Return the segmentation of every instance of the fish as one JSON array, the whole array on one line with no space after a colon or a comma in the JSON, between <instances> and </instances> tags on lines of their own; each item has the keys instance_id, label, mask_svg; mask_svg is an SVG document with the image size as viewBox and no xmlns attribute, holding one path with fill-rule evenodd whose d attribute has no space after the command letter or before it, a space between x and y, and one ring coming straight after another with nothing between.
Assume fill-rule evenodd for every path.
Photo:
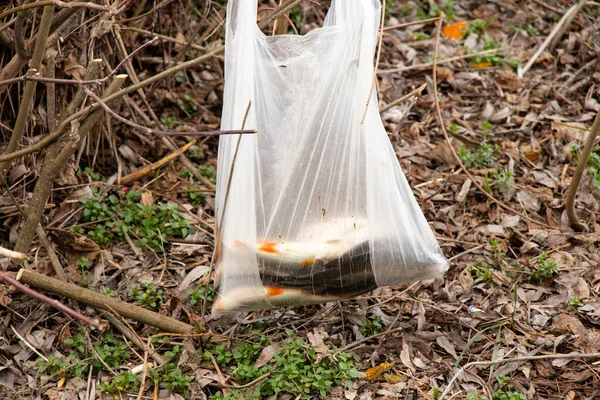
<instances>
[{"instance_id":1,"label":"fish","mask_svg":"<svg viewBox=\"0 0 600 400\"><path fill-rule=\"evenodd\" d=\"M265 240L255 244L249 244L239 240L234 240L227 248L228 252L243 249L251 249L256 255L260 272L268 275L283 276L292 276L297 274L299 270L304 270L337 258L341 257L343 253L351 249L355 244L368 238L368 231L365 219L356 218L332 221L308 227L301 236L310 239L306 241ZM317 237L320 241L314 241Z\"/></svg>"},{"instance_id":2,"label":"fish","mask_svg":"<svg viewBox=\"0 0 600 400\"><path fill-rule=\"evenodd\" d=\"M278 308L292 306L306 305L343 300L343 297L332 295L323 295L308 293L302 290L277 287L278 286L266 286L264 287L252 287L238 288L228 292L226 296L217 296L213 304L212 311L217 314L223 314L238 311L247 311Z\"/></svg>"},{"instance_id":3,"label":"fish","mask_svg":"<svg viewBox=\"0 0 600 400\"><path fill-rule=\"evenodd\" d=\"M291 288L318 295L353 296L368 292L376 288L377 284L372 267L369 241L364 241L338 257L330 260L320 260L309 267L299 270L293 275L288 276L274 275L263 272L259 275L264 285Z\"/></svg>"}]
</instances>

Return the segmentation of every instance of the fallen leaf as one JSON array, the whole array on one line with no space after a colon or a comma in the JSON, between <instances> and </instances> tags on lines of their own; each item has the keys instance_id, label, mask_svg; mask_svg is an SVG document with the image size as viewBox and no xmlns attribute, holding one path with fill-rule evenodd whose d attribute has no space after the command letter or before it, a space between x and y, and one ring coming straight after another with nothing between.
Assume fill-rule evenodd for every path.
<instances>
[{"instance_id":1,"label":"fallen leaf","mask_svg":"<svg viewBox=\"0 0 600 400\"><path fill-rule=\"evenodd\" d=\"M443 32L445 36L449 38L460 39L463 35L463 34L467 27L467 24L459 21L453 24L448 24L444 27Z\"/></svg>"},{"instance_id":2,"label":"fallen leaf","mask_svg":"<svg viewBox=\"0 0 600 400\"><path fill-rule=\"evenodd\" d=\"M258 358L254 364L252 368L258 369L265 365L273 358L280 346L280 343L275 343L263 348Z\"/></svg>"}]
</instances>

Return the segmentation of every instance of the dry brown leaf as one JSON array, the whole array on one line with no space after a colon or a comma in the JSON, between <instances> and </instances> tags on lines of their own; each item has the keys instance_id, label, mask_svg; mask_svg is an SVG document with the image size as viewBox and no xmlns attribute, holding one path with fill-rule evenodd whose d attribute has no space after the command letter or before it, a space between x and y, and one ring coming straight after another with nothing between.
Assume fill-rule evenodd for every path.
<instances>
[{"instance_id":1,"label":"dry brown leaf","mask_svg":"<svg viewBox=\"0 0 600 400\"><path fill-rule=\"evenodd\" d=\"M258 369L265 365L273 358L280 346L280 343L275 343L263 348L258 358L252 367Z\"/></svg>"},{"instance_id":2,"label":"dry brown leaf","mask_svg":"<svg viewBox=\"0 0 600 400\"><path fill-rule=\"evenodd\" d=\"M152 191L146 190L148 191L144 191L141 195L141 204L145 206L151 206L153 203L153 195Z\"/></svg>"}]
</instances>

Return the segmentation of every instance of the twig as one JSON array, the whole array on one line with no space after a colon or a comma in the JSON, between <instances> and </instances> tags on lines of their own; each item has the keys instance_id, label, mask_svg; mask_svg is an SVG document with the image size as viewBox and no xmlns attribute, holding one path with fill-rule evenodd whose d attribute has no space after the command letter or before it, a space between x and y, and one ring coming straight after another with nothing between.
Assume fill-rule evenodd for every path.
<instances>
[{"instance_id":1,"label":"twig","mask_svg":"<svg viewBox=\"0 0 600 400\"><path fill-rule=\"evenodd\" d=\"M371 84L368 95L365 107L361 121L361 125L364 123L372 96L372 94L377 78L378 71L383 39L383 31L381 27L383 26L385 19L386 2L384 1L382 4L380 27L378 36L377 53Z\"/></svg>"},{"instance_id":2,"label":"twig","mask_svg":"<svg viewBox=\"0 0 600 400\"><path fill-rule=\"evenodd\" d=\"M409 99L414 96L420 95L421 93L427 85L426 82L425 84L403 96L382 108L380 111L382 113L403 102Z\"/></svg>"},{"instance_id":3,"label":"twig","mask_svg":"<svg viewBox=\"0 0 600 400\"><path fill-rule=\"evenodd\" d=\"M475 366L486 366L512 362L517 362L552 359L564 359L587 358L600 358L600 353L582 353L572 352L574 353L562 354L556 354L533 356L527 356L510 358L487 361L477 361L466 364L457 371L448 384L446 388L438 398L438 400L442 400L446 394L450 391L454 383L459 376L463 374L466 369Z\"/></svg>"},{"instance_id":4,"label":"twig","mask_svg":"<svg viewBox=\"0 0 600 400\"><path fill-rule=\"evenodd\" d=\"M558 32L554 37L550 44L549 49L551 51L553 51L566 31L573 20L576 16L586 4L588 0L580 0L578 4L575 7L575 8L565 20L561 26Z\"/></svg>"},{"instance_id":5,"label":"twig","mask_svg":"<svg viewBox=\"0 0 600 400\"><path fill-rule=\"evenodd\" d=\"M23 253L10 250L3 247L0 247L0 256L4 257L23 261L29 259L28 255Z\"/></svg>"},{"instance_id":6,"label":"twig","mask_svg":"<svg viewBox=\"0 0 600 400\"><path fill-rule=\"evenodd\" d=\"M31 350L41 358L45 360L46 361L48 361L47 357L43 355L36 349L11 325L11 329L16 336Z\"/></svg>"},{"instance_id":7,"label":"twig","mask_svg":"<svg viewBox=\"0 0 600 400\"><path fill-rule=\"evenodd\" d=\"M161 168L177 157L181 154L185 153L188 149L196 143L196 141L192 140L182 147L176 151L170 153L166 156L160 160L152 164L139 169L127 175L120 180L120 185L126 185L139 179Z\"/></svg>"},{"instance_id":8,"label":"twig","mask_svg":"<svg viewBox=\"0 0 600 400\"><path fill-rule=\"evenodd\" d=\"M592 152L596 138L600 129L600 110L599 110L594 121L579 159L577 167L569 186L565 202L565 208L571 227L578 232L582 232L587 229L586 225L578 219L575 209L575 199L579 184L587 166L588 160Z\"/></svg>"},{"instance_id":9,"label":"twig","mask_svg":"<svg viewBox=\"0 0 600 400\"><path fill-rule=\"evenodd\" d=\"M36 82L27 82L24 88L19 109L11 137L6 149L6 153L10 153L15 151L19 145L25 131L26 123L29 117L32 106L33 97L35 93ZM40 23L38 36L34 48L33 54L30 65L34 69L38 70L40 69L52 18L54 11L54 6L44 7ZM9 166L8 161L0 162L0 176L4 177Z\"/></svg>"},{"instance_id":10,"label":"twig","mask_svg":"<svg viewBox=\"0 0 600 400\"><path fill-rule=\"evenodd\" d=\"M267 26L271 22L275 22L280 16L289 12L291 8L292 8L303 0L288 0L282 4L271 14L266 17L258 23L259 28L262 29Z\"/></svg>"},{"instance_id":11,"label":"twig","mask_svg":"<svg viewBox=\"0 0 600 400\"><path fill-rule=\"evenodd\" d=\"M49 6L63 8L87 8L92 10L116 13L116 10L108 6L104 6L97 4L89 2L65 2L58 0L42 0L36 2L15 7L0 13L0 19L12 14L34 8Z\"/></svg>"},{"instance_id":12,"label":"twig","mask_svg":"<svg viewBox=\"0 0 600 400\"><path fill-rule=\"evenodd\" d=\"M397 25L382 28L381 31L386 31L399 29L404 28L409 26L426 24L429 23L434 22L438 20L438 17L434 17L436 18L432 18L423 20L414 21Z\"/></svg>"},{"instance_id":13,"label":"twig","mask_svg":"<svg viewBox=\"0 0 600 400\"><path fill-rule=\"evenodd\" d=\"M519 75L521 78L523 77L554 38L561 30L562 26L566 23L571 20L570 16L574 13L578 6L579 5L574 5L567 11L554 27L550 33L546 38L538 49L532 56L523 68L523 69L519 71ZM581 0L581 2L585 2L585 0Z\"/></svg>"},{"instance_id":14,"label":"twig","mask_svg":"<svg viewBox=\"0 0 600 400\"><path fill-rule=\"evenodd\" d=\"M206 310L207 298L208 296L210 279L214 269L214 263L218 257L218 253L221 241L221 229L223 222L228 199L231 186L232 178L239 148L242 138L241 134L238 138L230 166L227 183L226 190L223 201L223 208L220 217L216 214L215 219L215 246L211 258L210 266L206 281L204 288L204 294L201 312L201 320L203 323ZM251 105L251 100L246 109L242 122L241 129L244 129Z\"/></svg>"},{"instance_id":15,"label":"twig","mask_svg":"<svg viewBox=\"0 0 600 400\"><path fill-rule=\"evenodd\" d=\"M75 300L94 307L105 310L112 309L118 314L144 324L156 327L166 332L187 333L193 332L194 328L190 325L172 318L114 298L93 291L70 283L64 282L30 270L22 269L17 273L17 280L42 290Z\"/></svg>"},{"instance_id":16,"label":"twig","mask_svg":"<svg viewBox=\"0 0 600 400\"><path fill-rule=\"evenodd\" d=\"M288 18L289 10L285 12L275 21L273 29L273 36L287 33L288 27ZM285 0L279 0L279 4L280 8L283 4Z\"/></svg>"},{"instance_id":17,"label":"twig","mask_svg":"<svg viewBox=\"0 0 600 400\"><path fill-rule=\"evenodd\" d=\"M470 58L479 56L493 54L504 50L496 47L495 49L486 50L474 53L458 56L452 57L438 61L438 64L443 64ZM388 74L401 72L413 70L418 69L425 69L433 67L433 62L428 62L430 63L425 63L392 69L383 70L379 70L377 74Z\"/></svg>"},{"instance_id":18,"label":"twig","mask_svg":"<svg viewBox=\"0 0 600 400\"><path fill-rule=\"evenodd\" d=\"M479 190L484 196L506 210L511 212L533 223L549 228L551 227L542 222L535 220L503 203L487 192L476 180L461 161L452 144L445 126L440 107L437 83L437 62L439 42L442 23L445 16L444 13L441 13L436 27L436 31L433 62L433 91L434 103L439 126L444 136L446 143L452 154L455 161L461 169Z\"/></svg>"},{"instance_id":19,"label":"twig","mask_svg":"<svg viewBox=\"0 0 600 400\"><path fill-rule=\"evenodd\" d=\"M22 269L17 275L17 279L16 280L4 272L0 272L0 278L20 291L30 296L48 304L54 307L60 311L94 328L99 329L101 326L98 320L87 317L63 304L57 300L51 298L30 288L19 282L20 278L19 277L23 270L24 272L40 275L42 278L47 280L52 279L40 274L30 271ZM54 280L60 282L60 281L53 279Z\"/></svg>"},{"instance_id":20,"label":"twig","mask_svg":"<svg viewBox=\"0 0 600 400\"><path fill-rule=\"evenodd\" d=\"M0 87L23 81L31 81L42 82L52 84L63 84L80 86L89 85L99 85L112 78L113 78L124 64L126 62L138 52L149 45L159 40L156 37L151 40L143 44L132 52L116 66L110 74L102 78L82 80L70 79L63 79L51 77L45 77L39 76L39 72L35 69L29 69L26 74L15 78L0 81Z\"/></svg>"},{"instance_id":21,"label":"twig","mask_svg":"<svg viewBox=\"0 0 600 400\"><path fill-rule=\"evenodd\" d=\"M129 340L137 346L141 350L145 351L145 345L135 333L134 331L127 326L122 322L117 319L112 313L106 313L102 315ZM159 366L165 364L165 361L160 354L153 350L149 355L156 361Z\"/></svg>"},{"instance_id":22,"label":"twig","mask_svg":"<svg viewBox=\"0 0 600 400\"><path fill-rule=\"evenodd\" d=\"M80 126L78 121L74 121L75 126L71 135L64 142L61 149L51 163L44 165L36 182L32 198L27 209L27 217L24 222L15 246L15 250L24 252L28 250L35 235L35 231L40 221L43 210L49 195L52 184L60 172L67 164L73 155L77 147L77 143L86 137L89 132L100 119L103 114L103 110L99 110L94 112L86 118ZM116 92L127 78L127 75L120 74L116 76L106 90L105 94L110 94Z\"/></svg>"},{"instance_id":23,"label":"twig","mask_svg":"<svg viewBox=\"0 0 600 400\"><path fill-rule=\"evenodd\" d=\"M97 102L99 103L104 110L116 119L126 124L127 125L140 130L148 134L175 136L196 136L207 137L224 135L243 134L254 134L258 132L256 129L246 130L227 130L205 131L177 131L175 132L158 130L143 126L123 117L106 105L106 103L90 90L84 87L84 91Z\"/></svg>"}]
</instances>

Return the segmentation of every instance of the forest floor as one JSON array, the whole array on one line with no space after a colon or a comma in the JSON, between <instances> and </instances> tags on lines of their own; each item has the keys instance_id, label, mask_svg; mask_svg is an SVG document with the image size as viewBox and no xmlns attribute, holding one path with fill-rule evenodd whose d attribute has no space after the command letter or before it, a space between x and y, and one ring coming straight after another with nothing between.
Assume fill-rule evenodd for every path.
<instances>
[{"instance_id":1,"label":"forest floor","mask_svg":"<svg viewBox=\"0 0 600 400\"><path fill-rule=\"evenodd\" d=\"M574 2L565 0L531 1L387 0L381 52L377 85L380 109L425 83L423 93L380 113L412 191L451 265L449 271L438 279L379 289L353 300L216 317L209 315L215 293L211 282L204 292L214 245L214 199L218 137L194 139L183 156L131 181L128 174L157 162L193 140L187 136L163 138L106 116L74 142L76 150L54 182L40 222L51 243L35 238L24 245L30 258L23 266L53 278L62 267L65 280L191 324L201 324L203 298L209 300L203 336L193 338L157 336L151 339L156 353L144 364L144 350L122 336L133 329L144 343L159 330L130 319L117 330L120 320L69 298L50 295L83 314L103 320L102 328L94 329L40 301L0 282L0 397L8 399L174 398L215 399L263 398L392 399L600 399L600 146L594 147L576 195L575 210L588 229L579 233L570 228L564 204L585 141L600 106L600 3L589 1L526 71L522 71ZM126 87L193 59L199 62L122 97L113 110L138 124L168 131L205 131L219 129L223 94L224 0L133 2L123 13L112 16L105 8L56 8L40 71L44 77L54 70L57 79L83 79L90 59L101 58L104 77L129 54L157 34L159 39L133 55L119 72L130 75ZM53 161L51 147L15 159L0 192L0 245L11 250L18 246L26 217L44 164ZM17 1L0 9L0 80L25 75L28 67L18 56L30 53L42 18L42 7L3 16ZM27 117L23 148L40 143L74 96L78 86L37 82ZM0 130L4 155L30 81L0 86ZM289 13L295 28L301 35L321 25L330 3L304 0ZM395 25L437 17L442 11L446 16L439 45L438 97L448 141L436 117L432 73L436 26L431 22L399 28ZM0 270L14 277L20 266L3 257ZM262 0L259 20L274 10L279 2Z\"/></svg>"}]
</instances>

